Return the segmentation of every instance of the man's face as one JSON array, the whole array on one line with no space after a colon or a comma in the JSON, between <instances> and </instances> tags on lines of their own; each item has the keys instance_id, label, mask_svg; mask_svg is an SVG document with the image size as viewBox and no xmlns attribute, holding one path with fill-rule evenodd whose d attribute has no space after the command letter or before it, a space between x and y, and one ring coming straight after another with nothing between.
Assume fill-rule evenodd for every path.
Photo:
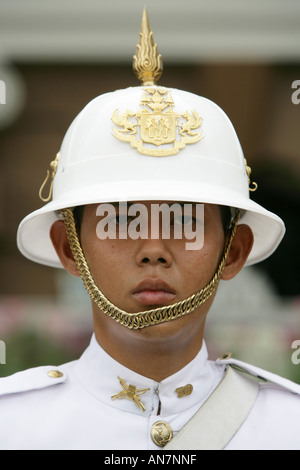
<instances>
[{"instance_id":1,"label":"man's face","mask_svg":"<svg viewBox=\"0 0 300 470\"><path fill-rule=\"evenodd\" d=\"M187 248L187 240L184 236L176 239L173 235L166 239L159 237L154 239L150 237L150 228L153 223L151 216L151 210L152 204L163 204L163 202L142 202L147 209L148 217L149 237L134 239L130 237L99 239L97 228L104 216L99 216L99 205L86 206L82 222L81 235L81 243L92 275L96 283L107 298L118 307L128 312L134 313L179 302L200 290L211 280L218 266L224 247L224 234L219 207L214 205L207 204L204 208L204 243L201 249L191 250ZM123 224L132 221L130 217L126 220L124 211L116 205L116 217L115 222L119 230L124 229ZM195 219L191 222L187 218L183 224L198 223ZM178 221L174 219L172 224L176 225ZM194 205L193 216L197 213ZM161 235L162 227L158 227Z\"/></svg>"},{"instance_id":2,"label":"man's face","mask_svg":"<svg viewBox=\"0 0 300 470\"><path fill-rule=\"evenodd\" d=\"M170 305L185 300L208 285L215 274L223 254L225 242L229 234L225 235L219 206L207 204L204 208L204 244L200 250L187 249L187 240L183 237L129 237L124 237L124 228L119 227L117 234L122 235L112 238L101 237L104 215L98 205L89 205L85 207L81 221L80 240L92 276L97 286L111 303L128 313L136 313ZM214 298L215 292L194 311L175 319L139 329L129 329L102 312L96 303L92 303L95 333L97 340L107 353L122 364L139 373L159 381L183 367L194 358L202 344L206 317ZM251 229L246 225L238 225L222 275L222 279L227 280L231 279L242 269L252 248L253 236ZM52 225L50 233L53 244L63 265L68 272L75 276L79 274L68 240L64 221L57 221ZM120 224L124 223L124 214L115 213L112 219ZM147 208L148 218L152 216L151 206L160 202L142 202ZM150 219L148 225L143 225L143 234L152 224ZM178 219L173 219L172 225L177 225ZM183 223L191 223L189 216ZM193 218L192 227L196 222Z\"/></svg>"}]
</instances>

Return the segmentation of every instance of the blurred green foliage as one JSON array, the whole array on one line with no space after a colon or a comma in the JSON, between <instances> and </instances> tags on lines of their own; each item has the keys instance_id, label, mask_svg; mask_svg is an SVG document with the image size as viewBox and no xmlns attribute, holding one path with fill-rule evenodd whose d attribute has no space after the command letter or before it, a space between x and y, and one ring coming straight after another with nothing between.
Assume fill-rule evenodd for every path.
<instances>
[{"instance_id":1,"label":"blurred green foliage","mask_svg":"<svg viewBox=\"0 0 300 470\"><path fill-rule=\"evenodd\" d=\"M50 365L57 366L71 361L77 358L83 350L79 352L75 351L67 345L64 345L60 342L54 344L53 337L49 338L44 334L30 330L26 331L18 331L10 336L9 340L5 341L6 347L6 364L0 364L0 377L4 377L25 369L45 365Z\"/></svg>"}]
</instances>

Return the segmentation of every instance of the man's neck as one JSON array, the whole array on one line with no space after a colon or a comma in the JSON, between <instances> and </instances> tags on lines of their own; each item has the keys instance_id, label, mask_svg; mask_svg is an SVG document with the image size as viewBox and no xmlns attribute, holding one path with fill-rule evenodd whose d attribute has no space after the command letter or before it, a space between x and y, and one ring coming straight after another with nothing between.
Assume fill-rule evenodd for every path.
<instances>
[{"instance_id":1,"label":"man's neck","mask_svg":"<svg viewBox=\"0 0 300 470\"><path fill-rule=\"evenodd\" d=\"M175 320L174 322L182 321L182 328L179 328L171 322L139 330L130 330L118 324L114 325L115 321L107 317L103 318L101 322L95 321L95 335L98 342L105 351L118 362L129 369L139 374L159 382L179 371L195 358L202 346L204 325L195 324L193 328L186 329L184 318Z\"/></svg>"}]
</instances>

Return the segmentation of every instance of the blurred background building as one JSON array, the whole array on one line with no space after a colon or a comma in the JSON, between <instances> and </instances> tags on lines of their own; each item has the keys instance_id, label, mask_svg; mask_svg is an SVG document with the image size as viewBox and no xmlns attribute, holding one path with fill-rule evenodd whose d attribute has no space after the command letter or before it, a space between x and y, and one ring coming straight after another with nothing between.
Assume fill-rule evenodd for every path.
<instances>
[{"instance_id":1,"label":"blurred background building","mask_svg":"<svg viewBox=\"0 0 300 470\"><path fill-rule=\"evenodd\" d=\"M207 325L207 342L211 357L215 358L229 350L238 358L272 370L300 383L300 365L292 363L292 342L300 338L300 254L299 250L300 168L300 104L292 102L293 83L300 78L300 4L298 0L189 0L184 2L150 0L146 4L155 38L164 62L164 73L159 84L187 90L206 97L218 103L232 120L259 188L251 197L285 219L288 233L275 255L258 266L247 268L233 281L222 283ZM0 338L6 344L6 365L0 365L0 376L40 364L58 364L78 357L88 343L92 330L90 301L79 280L71 278L62 271L38 265L27 260L18 252L15 241L18 224L24 216L40 206L38 191L50 162L56 155L68 126L82 108L97 95L120 88L139 85L130 68L140 29L143 4L137 0L0 0L0 83L5 84L5 100L0 98Z\"/></svg>"}]
</instances>

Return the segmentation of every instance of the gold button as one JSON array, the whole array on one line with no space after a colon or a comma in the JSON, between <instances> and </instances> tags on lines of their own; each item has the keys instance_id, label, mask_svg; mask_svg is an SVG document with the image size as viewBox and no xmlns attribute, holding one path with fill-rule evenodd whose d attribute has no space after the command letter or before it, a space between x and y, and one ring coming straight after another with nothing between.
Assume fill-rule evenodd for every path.
<instances>
[{"instance_id":1,"label":"gold button","mask_svg":"<svg viewBox=\"0 0 300 470\"><path fill-rule=\"evenodd\" d=\"M173 432L171 426L166 422L162 421L158 421L152 425L151 436L155 444L159 446L159 447L163 447L171 440L173 436Z\"/></svg>"},{"instance_id":2,"label":"gold button","mask_svg":"<svg viewBox=\"0 0 300 470\"><path fill-rule=\"evenodd\" d=\"M48 372L48 377L53 378L59 378L63 376L63 373L57 370L53 370Z\"/></svg>"},{"instance_id":3,"label":"gold button","mask_svg":"<svg viewBox=\"0 0 300 470\"><path fill-rule=\"evenodd\" d=\"M190 395L193 391L193 386L191 384L187 384L186 386L180 387L175 390L177 393L179 398Z\"/></svg>"}]
</instances>

